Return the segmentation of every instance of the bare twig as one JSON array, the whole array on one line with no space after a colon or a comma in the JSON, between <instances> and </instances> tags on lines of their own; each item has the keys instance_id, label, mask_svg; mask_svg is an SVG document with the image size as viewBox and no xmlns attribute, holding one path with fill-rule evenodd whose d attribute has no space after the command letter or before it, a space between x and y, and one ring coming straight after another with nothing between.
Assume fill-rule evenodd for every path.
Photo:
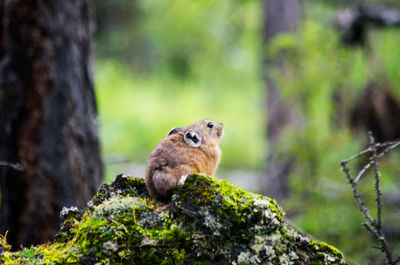
<instances>
[{"instance_id":1,"label":"bare twig","mask_svg":"<svg viewBox=\"0 0 400 265\"><path fill-rule=\"evenodd\" d=\"M371 145L366 149L354 155L348 159L342 161L342 165L343 163L347 164L353 160L358 158L364 154L369 153L374 149L375 149L388 146L385 150L378 155L377 154L377 159L381 158L382 157L391 150L395 148L399 145L400 145L400 140L398 141L390 141L383 143L377 143L373 145ZM370 162L369 162L359 171L354 180L357 183L367 170L371 167L372 163Z\"/></svg>"},{"instance_id":2,"label":"bare twig","mask_svg":"<svg viewBox=\"0 0 400 265\"><path fill-rule=\"evenodd\" d=\"M380 182L379 178L380 174L378 168L377 156L374 137L373 136L371 132L368 133L369 136L371 149L372 151L372 155L370 158L370 160L372 164L374 169L375 185L376 196L377 208L377 216L378 220L376 226L377 229L379 234L382 234L381 214L382 204L382 194L380 190Z\"/></svg>"},{"instance_id":3,"label":"bare twig","mask_svg":"<svg viewBox=\"0 0 400 265\"><path fill-rule=\"evenodd\" d=\"M378 167L378 159L382 157L390 151L400 145L400 140L382 143L375 143L375 140L371 132L369 132L369 147L346 160L341 161L342 170L348 179L353 191L353 195L363 214L368 222L362 224L368 232L372 234L376 239L380 245L373 247L380 249L385 255L388 264L394 265L400 262L400 255L396 260L393 257L386 238L383 232L382 223L382 193L380 189L380 173ZM375 188L377 208L377 220L371 216L368 209L362 200L357 188L358 182L364 174L371 166L374 170ZM353 160L358 158L366 153L370 154L369 162L358 172L355 178L352 177L347 164ZM386 147L382 152L378 153L378 148L382 148Z\"/></svg>"},{"instance_id":4,"label":"bare twig","mask_svg":"<svg viewBox=\"0 0 400 265\"><path fill-rule=\"evenodd\" d=\"M354 198L355 196L356 201L360 208L360 209L364 215L370 223L373 223L374 221L373 217L369 214L369 210L368 209L364 204L359 193L358 194L357 186L357 182L355 182L353 178L352 178L348 168L347 169L346 163L342 162L342 169L345 173L352 187Z\"/></svg>"},{"instance_id":5,"label":"bare twig","mask_svg":"<svg viewBox=\"0 0 400 265\"><path fill-rule=\"evenodd\" d=\"M12 163L4 161L0 161L0 166L5 166L13 168L15 170L20 171L24 171L24 167L21 164L17 163Z\"/></svg>"},{"instance_id":6,"label":"bare twig","mask_svg":"<svg viewBox=\"0 0 400 265\"><path fill-rule=\"evenodd\" d=\"M349 158L349 159L341 161L343 162L341 163L345 162L346 164L355 159L366 153L370 152L370 149L368 148L364 150L363 150Z\"/></svg>"},{"instance_id":7,"label":"bare twig","mask_svg":"<svg viewBox=\"0 0 400 265\"><path fill-rule=\"evenodd\" d=\"M346 164L366 153L371 152L370 145L367 149L363 150L347 159L342 161L343 162L347 163ZM374 145L376 149L377 148L381 148L387 146L395 145L392 149L396 147L396 146L400 144L400 141L386 141L388 142L381 143L377 143Z\"/></svg>"},{"instance_id":8,"label":"bare twig","mask_svg":"<svg viewBox=\"0 0 400 265\"><path fill-rule=\"evenodd\" d=\"M378 160L380 158L393 149L400 145L400 140L397 141L390 145L385 149L384 150L384 151L377 156Z\"/></svg>"},{"instance_id":9,"label":"bare twig","mask_svg":"<svg viewBox=\"0 0 400 265\"><path fill-rule=\"evenodd\" d=\"M369 162L371 163L366 164L358 173L354 181L357 183L371 165L373 163Z\"/></svg>"}]
</instances>

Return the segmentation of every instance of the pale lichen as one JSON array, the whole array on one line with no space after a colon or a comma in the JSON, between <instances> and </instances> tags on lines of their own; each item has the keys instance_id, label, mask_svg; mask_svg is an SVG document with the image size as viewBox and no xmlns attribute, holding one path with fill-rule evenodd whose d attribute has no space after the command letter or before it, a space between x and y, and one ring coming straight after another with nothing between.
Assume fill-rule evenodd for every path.
<instances>
[{"instance_id":1,"label":"pale lichen","mask_svg":"<svg viewBox=\"0 0 400 265\"><path fill-rule=\"evenodd\" d=\"M117 195L112 197L101 204L95 207L91 217L99 219L108 217L112 218L117 215L120 215L125 212L129 211L133 208L135 207L142 206L143 204L138 198L132 197L124 197L120 195Z\"/></svg>"}]
</instances>

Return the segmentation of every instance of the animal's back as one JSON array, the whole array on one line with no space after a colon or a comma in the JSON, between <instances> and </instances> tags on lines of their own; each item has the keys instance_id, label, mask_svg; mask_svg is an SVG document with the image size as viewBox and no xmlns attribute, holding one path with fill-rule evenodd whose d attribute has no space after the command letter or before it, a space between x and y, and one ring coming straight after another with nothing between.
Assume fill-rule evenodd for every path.
<instances>
[{"instance_id":1,"label":"animal's back","mask_svg":"<svg viewBox=\"0 0 400 265\"><path fill-rule=\"evenodd\" d=\"M155 148L150 155L147 162L146 175L146 186L151 197L161 201L166 201L170 199L173 191L176 187L180 178L185 175L195 173L205 173L213 176L219 162L221 152L218 146L219 139L223 133L223 124L215 122L219 127L218 131L211 129L209 134L207 129L202 128L210 124L211 120L204 125L204 120L188 127L182 128L164 138ZM189 137L188 134L192 137L198 137L202 144L196 145L189 145L184 137ZM214 138L218 138L216 142Z\"/></svg>"}]
</instances>

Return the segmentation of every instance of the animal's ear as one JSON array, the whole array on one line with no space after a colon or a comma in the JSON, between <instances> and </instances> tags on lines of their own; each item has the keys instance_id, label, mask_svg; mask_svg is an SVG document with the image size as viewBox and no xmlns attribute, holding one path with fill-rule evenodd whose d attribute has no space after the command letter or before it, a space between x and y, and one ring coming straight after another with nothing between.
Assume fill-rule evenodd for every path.
<instances>
[{"instance_id":1,"label":"animal's ear","mask_svg":"<svg viewBox=\"0 0 400 265\"><path fill-rule=\"evenodd\" d=\"M184 140L186 143L187 144L192 147L199 147L201 143L201 137L198 133L191 131L187 132L186 132L184 136Z\"/></svg>"},{"instance_id":2,"label":"animal's ear","mask_svg":"<svg viewBox=\"0 0 400 265\"><path fill-rule=\"evenodd\" d=\"M173 128L169 131L168 136L179 132L182 128L178 127L174 128Z\"/></svg>"}]
</instances>

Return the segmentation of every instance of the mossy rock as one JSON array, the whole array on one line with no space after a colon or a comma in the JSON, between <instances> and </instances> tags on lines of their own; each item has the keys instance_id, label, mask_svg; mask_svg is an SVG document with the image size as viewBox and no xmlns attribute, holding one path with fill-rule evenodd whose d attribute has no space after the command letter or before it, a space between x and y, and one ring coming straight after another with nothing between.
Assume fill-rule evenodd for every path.
<instances>
[{"instance_id":1,"label":"mossy rock","mask_svg":"<svg viewBox=\"0 0 400 265\"><path fill-rule=\"evenodd\" d=\"M60 232L52 243L26 248L17 252L11 252L4 237L0 237L0 263L11 264L347 264L341 252L325 243L316 242L302 235L283 220L283 212L273 199L247 192L225 181L219 181L206 175L191 175L175 193L170 204L163 205L149 198L145 188L144 179L120 176L111 184L102 184L97 193L88 204L88 209L82 210L75 208L63 209L61 216L62 221Z\"/></svg>"}]
</instances>

